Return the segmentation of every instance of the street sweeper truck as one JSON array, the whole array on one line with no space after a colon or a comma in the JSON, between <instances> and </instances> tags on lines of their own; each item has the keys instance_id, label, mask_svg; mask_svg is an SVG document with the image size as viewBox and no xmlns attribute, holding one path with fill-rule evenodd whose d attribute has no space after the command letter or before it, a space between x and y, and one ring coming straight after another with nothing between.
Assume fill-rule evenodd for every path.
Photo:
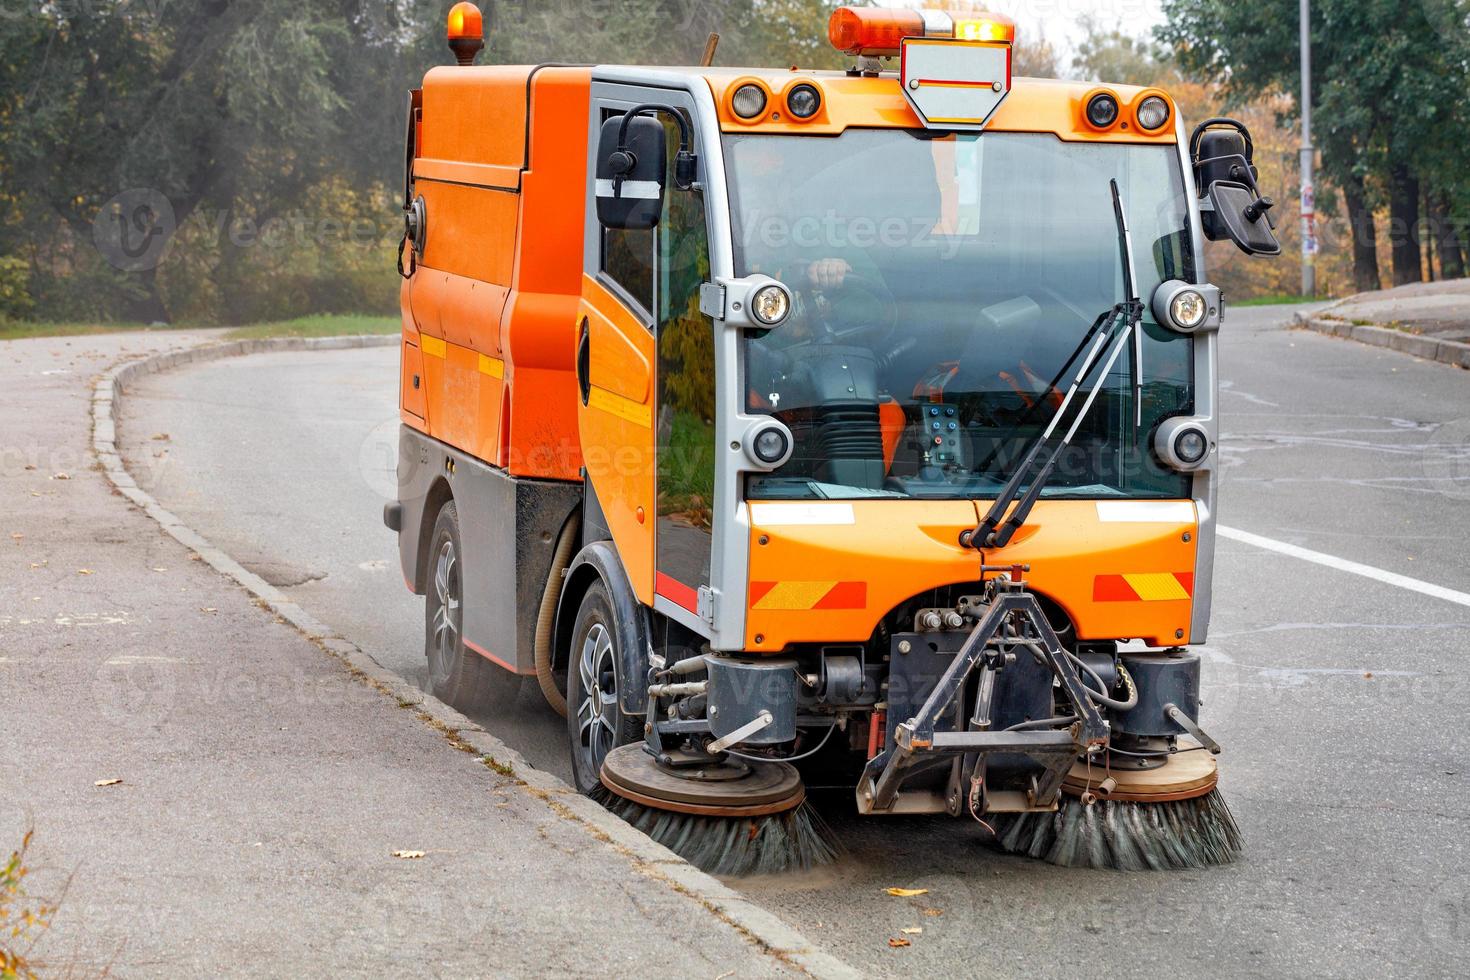
<instances>
[{"instance_id":1,"label":"street sweeper truck","mask_svg":"<svg viewBox=\"0 0 1470 980\"><path fill-rule=\"evenodd\" d=\"M474 64L485 43L480 11L463 2L448 17L456 65L433 68L410 94L405 146L399 497L386 508L409 589L424 596L428 681L436 695L463 709L496 713L531 679L565 717L575 785L705 868L728 874L806 866L836 849L806 800L807 787L844 787L860 815L929 814L985 822L1003 848L1071 866L1168 869L1227 862L1242 840L1217 787L1219 745L1201 708L1201 656L1210 617L1218 458L1217 343L1224 306L1203 265L1205 240L1230 240L1248 254L1279 252L1245 126L1214 118L1188 130L1169 94L1153 88L1012 78L1013 23L997 15L858 7L836 9L828 31L848 70Z\"/></svg>"}]
</instances>

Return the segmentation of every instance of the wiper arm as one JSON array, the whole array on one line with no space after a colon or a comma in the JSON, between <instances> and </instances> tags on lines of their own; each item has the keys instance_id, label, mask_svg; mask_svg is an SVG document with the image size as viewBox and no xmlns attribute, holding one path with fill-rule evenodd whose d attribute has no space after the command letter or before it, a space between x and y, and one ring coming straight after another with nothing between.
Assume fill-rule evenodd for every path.
<instances>
[{"instance_id":1,"label":"wiper arm","mask_svg":"<svg viewBox=\"0 0 1470 980\"><path fill-rule=\"evenodd\" d=\"M1124 294L1132 304L1140 304L1136 291L1137 280L1132 243L1131 231L1116 179L1109 181L1119 240L1119 247L1122 254L1122 269L1124 280ZM1133 337L1132 380L1135 409L1135 429L1142 428L1143 333L1141 326L1135 325Z\"/></svg>"},{"instance_id":2,"label":"wiper arm","mask_svg":"<svg viewBox=\"0 0 1470 980\"><path fill-rule=\"evenodd\" d=\"M1135 296L1130 235L1117 183L1114 179L1110 184L1122 255L1126 299L1103 316L1111 318L1110 327L1098 336L1067 393L1043 432L1039 435L980 523L970 535L968 543L975 548L1004 548L1024 523L1050 478L1058 461L1085 420L1124 348L1133 339L1134 389L1137 400L1141 384L1142 302ZM1027 478L1036 467L1081 386L1092 373L1101 350L1109 343L1113 344L1112 351L1062 440L1050 449L1027 490L1009 516L1005 516ZM1113 329L1119 321L1124 324L1122 331Z\"/></svg>"},{"instance_id":3,"label":"wiper arm","mask_svg":"<svg viewBox=\"0 0 1470 980\"><path fill-rule=\"evenodd\" d=\"M984 460L974 467L974 473L981 474L987 472L992 464L1019 430L1031 422L1039 409L1046 404L1049 396L1057 392L1064 379L1093 340L1121 311L1121 305L1115 305L1096 318L1042 393L1027 407L1021 418L1007 430Z\"/></svg>"}]
</instances>

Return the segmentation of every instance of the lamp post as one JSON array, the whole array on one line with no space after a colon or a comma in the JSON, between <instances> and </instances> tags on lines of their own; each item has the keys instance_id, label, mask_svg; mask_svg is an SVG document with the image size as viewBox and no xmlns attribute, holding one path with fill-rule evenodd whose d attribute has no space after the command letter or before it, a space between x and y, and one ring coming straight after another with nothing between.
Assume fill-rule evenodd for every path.
<instances>
[{"instance_id":1,"label":"lamp post","mask_svg":"<svg viewBox=\"0 0 1470 980\"><path fill-rule=\"evenodd\" d=\"M1301 199L1300 204L1302 248L1301 293L1307 297L1315 296L1315 259L1318 249L1315 225L1315 207L1313 177L1314 154L1311 130L1311 57L1310 34L1310 0L1300 0L1301 118L1302 128L1300 158Z\"/></svg>"}]
</instances>

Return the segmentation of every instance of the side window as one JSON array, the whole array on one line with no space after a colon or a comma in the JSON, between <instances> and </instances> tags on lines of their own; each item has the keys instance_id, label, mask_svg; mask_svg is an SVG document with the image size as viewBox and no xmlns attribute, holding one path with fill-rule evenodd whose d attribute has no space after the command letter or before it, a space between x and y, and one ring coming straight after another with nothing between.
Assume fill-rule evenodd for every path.
<instances>
[{"instance_id":1,"label":"side window","mask_svg":"<svg viewBox=\"0 0 1470 980\"><path fill-rule=\"evenodd\" d=\"M657 545L659 571L692 589L709 583L714 482L714 417L715 411L714 326L699 309L699 287L711 277L704 194L676 189L671 183L665 194L663 218L655 232L657 295L658 408ZM668 120L670 159L678 147L678 131Z\"/></svg>"}]
</instances>

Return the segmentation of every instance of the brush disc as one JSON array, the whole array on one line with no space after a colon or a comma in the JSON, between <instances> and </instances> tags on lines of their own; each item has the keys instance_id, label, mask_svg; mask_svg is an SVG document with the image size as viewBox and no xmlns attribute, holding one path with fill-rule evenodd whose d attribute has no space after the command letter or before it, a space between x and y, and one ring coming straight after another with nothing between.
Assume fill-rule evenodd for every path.
<instances>
[{"instance_id":1,"label":"brush disc","mask_svg":"<svg viewBox=\"0 0 1470 980\"><path fill-rule=\"evenodd\" d=\"M1077 762L1063 781L1063 791L1070 795L1080 797L1090 792L1111 800L1151 803L1185 800L1207 795L1218 783L1218 768L1214 757L1205 751L1188 751L1172 755L1162 767L1149 770L1108 769L1106 764ZM1104 793L1100 788L1109 777L1117 784L1111 791Z\"/></svg>"},{"instance_id":2,"label":"brush disc","mask_svg":"<svg viewBox=\"0 0 1470 980\"><path fill-rule=\"evenodd\" d=\"M613 794L651 808L672 812L709 816L752 817L787 812L800 806L805 796L801 778L794 766L779 762L748 764L711 762L706 766L693 766L676 770L662 768L645 750L640 742L614 748L606 757L600 775L600 782Z\"/></svg>"}]
</instances>

